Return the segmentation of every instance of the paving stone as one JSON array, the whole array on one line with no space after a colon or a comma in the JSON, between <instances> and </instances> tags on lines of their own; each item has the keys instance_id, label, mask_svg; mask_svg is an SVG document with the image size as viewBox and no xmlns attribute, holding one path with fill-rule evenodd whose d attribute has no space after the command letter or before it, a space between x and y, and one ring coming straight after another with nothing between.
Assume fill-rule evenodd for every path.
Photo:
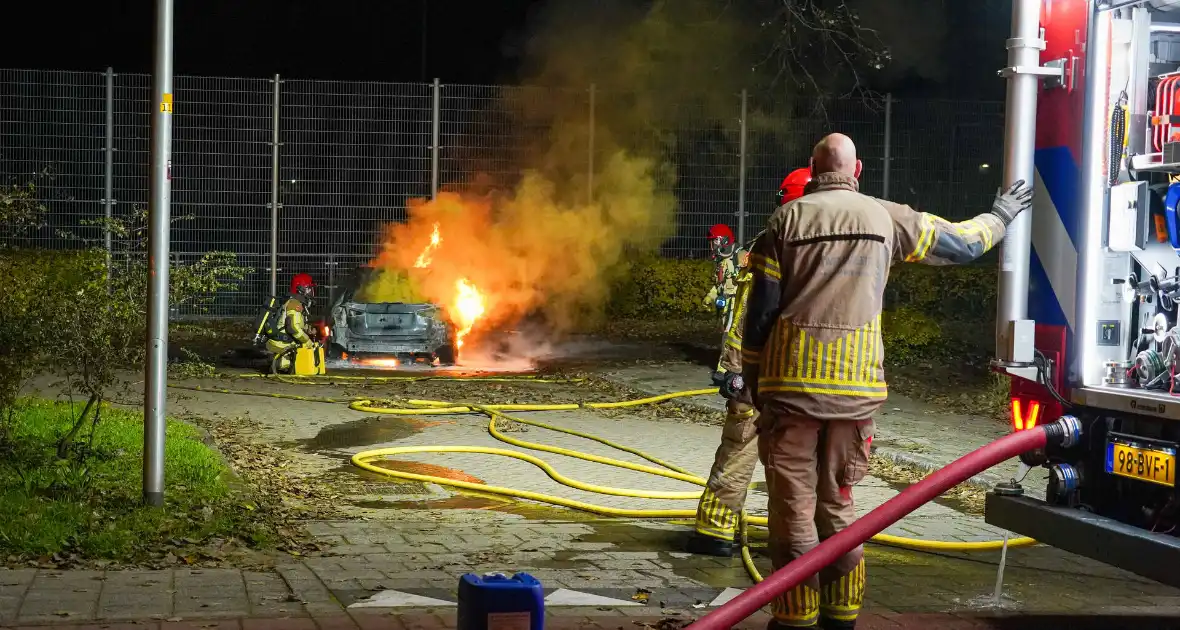
<instances>
[{"instance_id":1,"label":"paving stone","mask_svg":"<svg viewBox=\"0 0 1180 630\"><path fill-rule=\"evenodd\" d=\"M310 568L300 565L290 565L276 569L279 575L292 595L302 601L306 606L335 606L335 601L327 585Z\"/></svg>"},{"instance_id":2,"label":"paving stone","mask_svg":"<svg viewBox=\"0 0 1180 630\"><path fill-rule=\"evenodd\" d=\"M368 554L385 553L388 549L383 543L375 542L374 543L356 544L346 544L338 546L332 548L332 553L339 556L362 556ZM406 543L391 543L395 545L403 545Z\"/></svg>"},{"instance_id":3,"label":"paving stone","mask_svg":"<svg viewBox=\"0 0 1180 630\"><path fill-rule=\"evenodd\" d=\"M365 611L350 611L349 614L360 630L405 630L399 616L388 613L381 613Z\"/></svg>"},{"instance_id":4,"label":"paving stone","mask_svg":"<svg viewBox=\"0 0 1180 630\"><path fill-rule=\"evenodd\" d=\"M100 598L95 618L120 620L147 619L155 617L167 617L171 615L173 602L170 594L166 593L140 592L110 592L104 591Z\"/></svg>"},{"instance_id":5,"label":"paving stone","mask_svg":"<svg viewBox=\"0 0 1180 630\"><path fill-rule=\"evenodd\" d=\"M165 621L160 624L160 630L241 630L241 621L238 619L207 619L197 621L189 620L169 621Z\"/></svg>"},{"instance_id":6,"label":"paving stone","mask_svg":"<svg viewBox=\"0 0 1180 630\"><path fill-rule=\"evenodd\" d=\"M435 553L444 553L462 548L461 544L454 542L454 549L449 548L441 544L433 543L410 543L393 543L387 544L382 547L358 553L351 555L363 555L369 553L381 553L385 552L415 554L417 555Z\"/></svg>"},{"instance_id":7,"label":"paving stone","mask_svg":"<svg viewBox=\"0 0 1180 630\"><path fill-rule=\"evenodd\" d=\"M296 616L290 617L242 619L242 624L243 630L268 630L272 629L279 630L316 630L318 626L313 618L308 617Z\"/></svg>"}]
</instances>

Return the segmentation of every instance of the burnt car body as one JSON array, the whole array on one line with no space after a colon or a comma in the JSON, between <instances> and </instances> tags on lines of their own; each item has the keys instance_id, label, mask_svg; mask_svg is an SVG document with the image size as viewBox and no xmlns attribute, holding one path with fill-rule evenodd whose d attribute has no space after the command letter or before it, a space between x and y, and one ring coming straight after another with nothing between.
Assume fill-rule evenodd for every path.
<instances>
[{"instance_id":1,"label":"burnt car body","mask_svg":"<svg viewBox=\"0 0 1180 630\"><path fill-rule=\"evenodd\" d=\"M365 274L360 274L340 295L333 303L330 312L329 353L331 357L362 361L367 358L396 358L399 364L428 363L453 364L456 358L455 337L453 328L437 305L427 303L371 302L360 301L359 288L363 286Z\"/></svg>"}]
</instances>

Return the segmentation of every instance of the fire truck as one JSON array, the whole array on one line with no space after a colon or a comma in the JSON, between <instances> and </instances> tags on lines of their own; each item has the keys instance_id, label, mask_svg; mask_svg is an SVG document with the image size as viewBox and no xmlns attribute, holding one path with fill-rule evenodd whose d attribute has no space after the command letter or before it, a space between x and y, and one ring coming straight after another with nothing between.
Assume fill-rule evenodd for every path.
<instances>
[{"instance_id":1,"label":"fire truck","mask_svg":"<svg viewBox=\"0 0 1180 630\"><path fill-rule=\"evenodd\" d=\"M1012 35L1007 41L1008 63L999 73L1007 79L1004 180L1035 182L1034 207L1012 223L1000 251L996 369L1011 376L1011 418L1013 431L1026 430L1069 414L1079 419L1084 433L1079 443L1067 449L1050 448L1021 456L1023 474L1048 474L1045 500L1024 495L1019 478L996 487L986 500L988 523L1174 586L1180 586L1180 500L1175 486L1180 439L1180 232L1180 0L1013 0Z\"/></svg>"}]
</instances>

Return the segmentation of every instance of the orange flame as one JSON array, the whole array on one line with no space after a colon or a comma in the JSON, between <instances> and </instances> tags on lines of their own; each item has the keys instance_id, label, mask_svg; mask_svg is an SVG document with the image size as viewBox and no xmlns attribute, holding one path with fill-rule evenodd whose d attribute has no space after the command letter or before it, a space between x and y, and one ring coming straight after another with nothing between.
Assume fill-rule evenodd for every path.
<instances>
[{"instance_id":1,"label":"orange flame","mask_svg":"<svg viewBox=\"0 0 1180 630\"><path fill-rule=\"evenodd\" d=\"M469 334L475 324L484 314L486 310L485 300L482 294L466 277L458 279L455 284L456 294L450 308L455 325L459 328L456 334L456 347L461 348L463 344L463 338ZM430 241L420 254L414 264L415 268L425 269L431 267L432 262L432 254L442 242L440 224L434 222Z\"/></svg>"},{"instance_id":2,"label":"orange flame","mask_svg":"<svg viewBox=\"0 0 1180 630\"><path fill-rule=\"evenodd\" d=\"M470 284L466 278L460 278L456 283L457 294L453 306L453 310L457 320L455 324L461 328L456 334L456 347L461 348L463 344L463 339L471 330L475 323L485 312L485 302L484 298L477 288Z\"/></svg>"},{"instance_id":3,"label":"orange flame","mask_svg":"<svg viewBox=\"0 0 1180 630\"><path fill-rule=\"evenodd\" d=\"M430 242L418 257L414 264L414 268L425 268L429 267L432 261L431 254L441 243L440 225L436 222L433 226L433 230L431 235Z\"/></svg>"},{"instance_id":4,"label":"orange flame","mask_svg":"<svg viewBox=\"0 0 1180 630\"><path fill-rule=\"evenodd\" d=\"M395 358L366 358L358 361L361 365L373 367L386 368L394 368L399 366L399 361Z\"/></svg>"}]
</instances>

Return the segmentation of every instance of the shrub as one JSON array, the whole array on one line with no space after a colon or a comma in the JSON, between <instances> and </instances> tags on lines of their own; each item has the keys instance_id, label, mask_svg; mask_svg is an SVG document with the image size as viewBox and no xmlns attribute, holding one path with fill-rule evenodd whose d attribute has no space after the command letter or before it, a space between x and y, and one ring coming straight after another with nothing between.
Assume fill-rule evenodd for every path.
<instances>
[{"instance_id":1,"label":"shrub","mask_svg":"<svg viewBox=\"0 0 1180 630\"><path fill-rule=\"evenodd\" d=\"M682 318L709 313L710 309L701 303L713 284L713 262L708 260L693 260L671 259L649 256L632 261L613 287L608 312L612 317L639 318Z\"/></svg>"},{"instance_id":2,"label":"shrub","mask_svg":"<svg viewBox=\"0 0 1180 630\"><path fill-rule=\"evenodd\" d=\"M895 266L891 272L885 294L885 305L887 309L905 307L918 310L937 319L968 319L974 321L989 321L994 317L997 286L997 271L994 264L977 264L962 266L938 267L910 264Z\"/></svg>"},{"instance_id":3,"label":"shrub","mask_svg":"<svg viewBox=\"0 0 1180 630\"><path fill-rule=\"evenodd\" d=\"M87 400L70 429L61 436L57 453L63 458L69 456L71 445L89 418L91 441L98 426L107 392L116 382L117 370L142 364L149 273L147 252L147 213L137 209L124 219L88 221L110 231L114 245L110 260L106 249L96 249L93 243L81 241L90 248L71 251L0 249L0 272L12 288L7 300L0 300L0 321L6 322L0 335L0 369L0 410L10 419L14 403L24 382L37 371L51 366L65 375L69 392L82 394ZM194 262L173 264L170 271L170 307L185 304L199 308L208 303L219 291L232 290L250 270L239 266L233 253L209 252ZM68 231L61 236L73 238Z\"/></svg>"},{"instance_id":4,"label":"shrub","mask_svg":"<svg viewBox=\"0 0 1180 630\"><path fill-rule=\"evenodd\" d=\"M958 357L974 353L990 354L995 307L997 272L994 264L981 263L967 266L934 267L910 264L894 266L886 289L883 333L890 363L906 363L932 358L937 353L951 353ZM656 320L688 319L694 316L708 317L712 311L700 303L713 284L713 262L706 260L687 260L646 257L634 261L613 285L608 312L612 318ZM974 330L987 330L983 335L963 334Z\"/></svg>"},{"instance_id":5,"label":"shrub","mask_svg":"<svg viewBox=\"0 0 1180 630\"><path fill-rule=\"evenodd\" d=\"M893 308L883 311L882 331L883 339L889 361L905 363L928 355L932 352L942 348L944 344L941 327L937 321L928 315L916 309L908 307Z\"/></svg>"},{"instance_id":6,"label":"shrub","mask_svg":"<svg viewBox=\"0 0 1180 630\"><path fill-rule=\"evenodd\" d=\"M5 278L5 296L0 302L0 386L0 420L4 421L0 434L6 429L21 389L36 372L62 360L63 341L73 332L67 321L80 314L100 314L105 310L102 303L87 303L92 289L101 285L105 272L105 254L91 251L49 251L0 249L0 277Z\"/></svg>"}]
</instances>

